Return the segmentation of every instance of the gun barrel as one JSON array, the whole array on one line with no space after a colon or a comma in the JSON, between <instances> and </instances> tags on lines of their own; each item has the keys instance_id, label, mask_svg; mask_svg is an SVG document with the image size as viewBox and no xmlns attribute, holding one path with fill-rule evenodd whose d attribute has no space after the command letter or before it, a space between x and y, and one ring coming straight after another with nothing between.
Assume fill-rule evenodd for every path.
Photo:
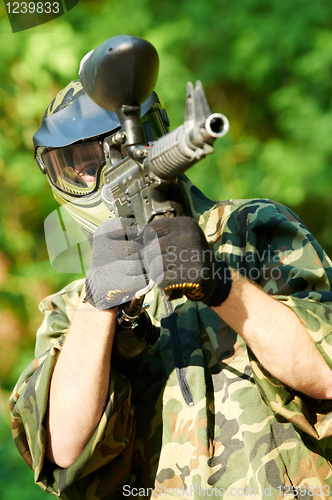
<instances>
[{"instance_id":1,"label":"gun barrel","mask_svg":"<svg viewBox=\"0 0 332 500\"><path fill-rule=\"evenodd\" d=\"M223 114L217 113L212 113L207 119L205 123L205 129L209 137L218 138L222 137L228 133L229 129L229 122L227 118Z\"/></svg>"}]
</instances>

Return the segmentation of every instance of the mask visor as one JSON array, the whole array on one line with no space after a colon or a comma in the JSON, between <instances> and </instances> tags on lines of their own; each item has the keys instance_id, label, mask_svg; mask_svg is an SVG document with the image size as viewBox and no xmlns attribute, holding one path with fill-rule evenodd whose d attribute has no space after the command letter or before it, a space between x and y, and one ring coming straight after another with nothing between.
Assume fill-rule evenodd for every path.
<instances>
[{"instance_id":1,"label":"mask visor","mask_svg":"<svg viewBox=\"0 0 332 500\"><path fill-rule=\"evenodd\" d=\"M52 184L61 190L78 196L89 194L98 188L101 167L104 162L104 156L102 142L98 141L74 144L61 148L49 148L41 147L37 148L36 158L41 168L48 176Z\"/></svg>"}]
</instances>

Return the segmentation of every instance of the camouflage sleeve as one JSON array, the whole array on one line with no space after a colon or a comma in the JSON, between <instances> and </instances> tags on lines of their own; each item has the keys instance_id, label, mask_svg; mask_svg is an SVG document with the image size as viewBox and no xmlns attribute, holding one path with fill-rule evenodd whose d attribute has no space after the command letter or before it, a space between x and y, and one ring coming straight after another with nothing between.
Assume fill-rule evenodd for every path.
<instances>
[{"instance_id":1,"label":"camouflage sleeve","mask_svg":"<svg viewBox=\"0 0 332 500\"><path fill-rule=\"evenodd\" d=\"M77 307L84 280L80 280L69 285L59 293L45 299L41 304L41 308L45 315L43 323L37 333L36 352L36 358L28 366L22 374L15 387L10 399L10 408L12 416L12 431L15 444L25 461L34 472L35 482L45 491L58 495L65 493L61 498L66 499L69 492L69 498L81 498L75 483L78 479L90 474L117 457L133 439L133 430L132 414L130 406L130 385L128 379L118 374L112 369L109 393L109 400L98 426L83 452L73 464L66 469L62 469L51 463L45 457L45 431L43 424L48 402L48 393L52 372L71 320ZM128 464L123 464L118 469L117 481L123 479L128 473Z\"/></svg>"},{"instance_id":2,"label":"camouflage sleeve","mask_svg":"<svg viewBox=\"0 0 332 500\"><path fill-rule=\"evenodd\" d=\"M261 200L245 205L237 214L236 220L229 220L229 228L236 223L240 240L238 244L242 251L236 259L235 266L240 265L242 272L262 286L265 291L294 311L301 321L321 354L330 368L332 368L332 294L331 290L332 272L331 262L303 222L290 210L276 203ZM315 438L321 440L332 435L332 401L322 401L313 399L299 393L284 385L266 371L249 350L249 356L255 380L265 402L273 411L279 420L292 422L297 428ZM286 349L285 345L279 348Z\"/></svg>"}]
</instances>

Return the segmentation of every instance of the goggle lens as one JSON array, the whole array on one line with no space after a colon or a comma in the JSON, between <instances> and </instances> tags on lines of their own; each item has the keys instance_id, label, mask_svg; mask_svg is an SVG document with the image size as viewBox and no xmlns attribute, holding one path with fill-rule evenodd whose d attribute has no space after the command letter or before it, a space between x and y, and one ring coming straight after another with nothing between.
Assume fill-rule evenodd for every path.
<instances>
[{"instance_id":1,"label":"goggle lens","mask_svg":"<svg viewBox=\"0 0 332 500\"><path fill-rule=\"evenodd\" d=\"M100 140L86 143L79 143L61 148L38 148L37 155L50 179L51 182L60 189L73 194L82 195L90 193L96 188L96 184L98 171L104 160L103 148Z\"/></svg>"}]
</instances>

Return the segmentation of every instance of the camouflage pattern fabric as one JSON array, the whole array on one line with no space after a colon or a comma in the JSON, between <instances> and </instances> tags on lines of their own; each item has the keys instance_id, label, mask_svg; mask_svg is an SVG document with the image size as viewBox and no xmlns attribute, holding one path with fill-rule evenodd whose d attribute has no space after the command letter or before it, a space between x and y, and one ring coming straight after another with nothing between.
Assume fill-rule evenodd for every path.
<instances>
[{"instance_id":1,"label":"camouflage pattern fabric","mask_svg":"<svg viewBox=\"0 0 332 500\"><path fill-rule=\"evenodd\" d=\"M65 87L61 90L51 102L45 111L43 119L60 111L67 106L74 100L84 93L83 86L79 80L75 80L71 82Z\"/></svg>"},{"instance_id":2,"label":"camouflage pattern fabric","mask_svg":"<svg viewBox=\"0 0 332 500\"><path fill-rule=\"evenodd\" d=\"M154 331L153 344L145 347L139 356L129 360L114 358L110 379L109 400L97 429L81 455L69 468L62 469L44 459L45 435L43 425L51 374L79 299L83 281L78 281L43 301L41 307L46 317L37 334L36 358L26 369L18 381L11 398L13 434L17 448L34 472L35 481L42 489L64 500L107 500L125 498L200 498L301 499L328 499L332 490L332 401L318 401L302 395L282 384L267 373L247 347L243 340L209 308L200 302L194 303L184 297L166 304L160 291L155 289L146 296ZM193 186L186 182L191 191L193 213L203 229L214 251L294 311L328 364L332 366L332 320L331 262L302 222L287 208L267 200L226 201L215 204L208 200ZM195 405L186 406L177 377L177 369L184 368Z\"/></svg>"}]
</instances>

